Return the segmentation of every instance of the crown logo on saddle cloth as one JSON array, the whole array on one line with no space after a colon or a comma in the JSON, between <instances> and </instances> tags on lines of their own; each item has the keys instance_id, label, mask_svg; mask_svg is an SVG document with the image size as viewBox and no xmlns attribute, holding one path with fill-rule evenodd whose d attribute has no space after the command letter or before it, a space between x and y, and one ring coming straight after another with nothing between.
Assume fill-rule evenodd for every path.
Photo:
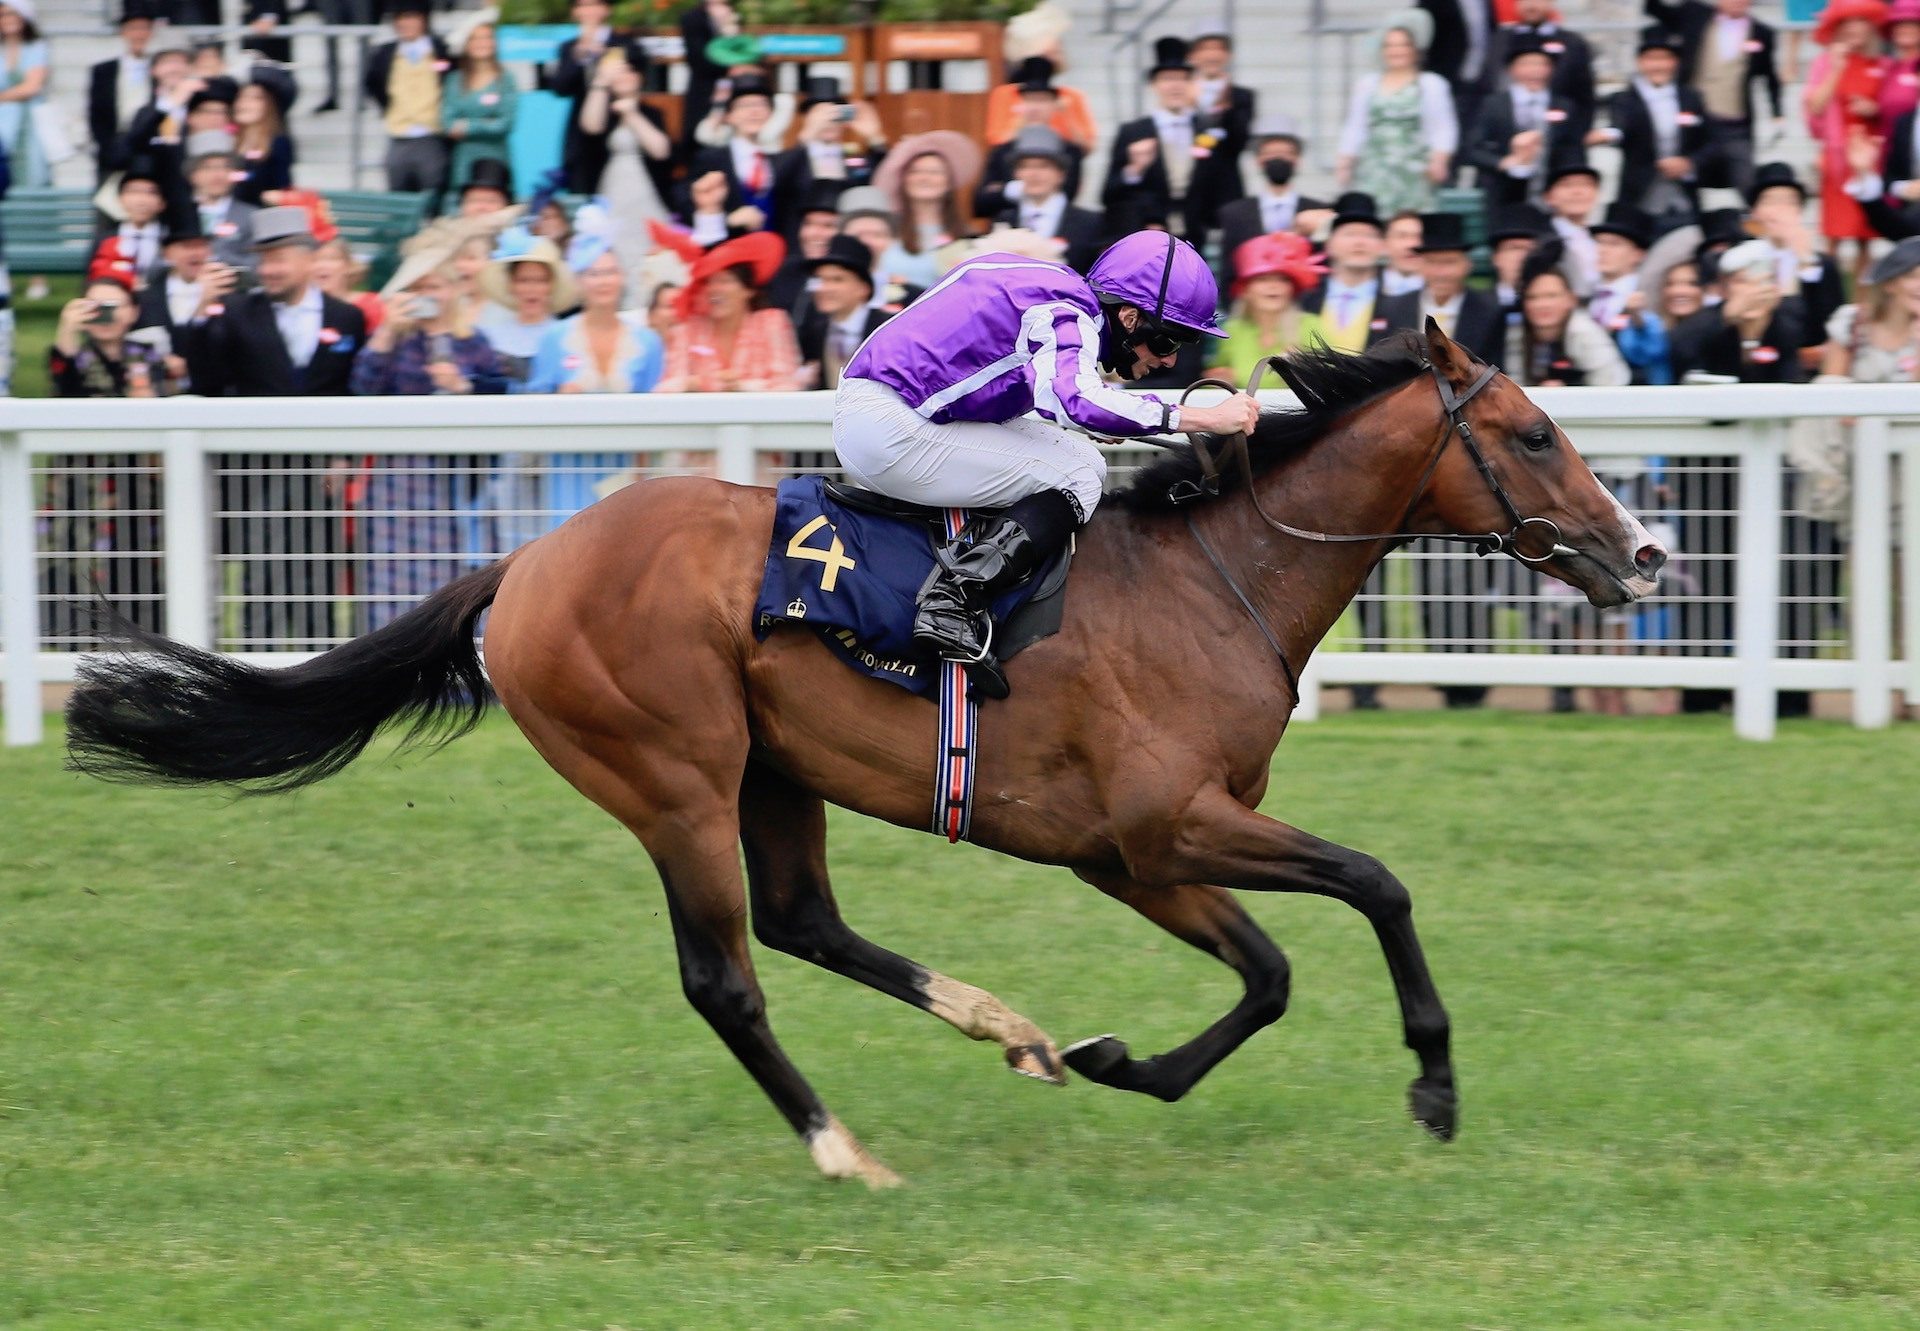
<instances>
[{"instance_id":1,"label":"crown logo on saddle cloth","mask_svg":"<svg viewBox=\"0 0 1920 1331\"><path fill-rule=\"evenodd\" d=\"M789 602L786 608L786 612L789 617L795 619L805 619L807 608L805 601L797 597Z\"/></svg>"}]
</instances>

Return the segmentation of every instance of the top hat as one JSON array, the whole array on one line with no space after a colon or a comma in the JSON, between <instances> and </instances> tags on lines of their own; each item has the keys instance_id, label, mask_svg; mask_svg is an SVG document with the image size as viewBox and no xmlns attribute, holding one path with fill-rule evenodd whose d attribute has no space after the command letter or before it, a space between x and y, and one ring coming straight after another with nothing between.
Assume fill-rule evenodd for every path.
<instances>
[{"instance_id":1,"label":"top hat","mask_svg":"<svg viewBox=\"0 0 1920 1331\"><path fill-rule=\"evenodd\" d=\"M252 249L258 251L298 244L310 249L316 246L308 211L298 206L277 206L262 209L255 213L252 220Z\"/></svg>"},{"instance_id":2,"label":"top hat","mask_svg":"<svg viewBox=\"0 0 1920 1331\"><path fill-rule=\"evenodd\" d=\"M164 215L165 243L170 245L176 242L207 239L198 207L189 205L169 208Z\"/></svg>"},{"instance_id":3,"label":"top hat","mask_svg":"<svg viewBox=\"0 0 1920 1331\"><path fill-rule=\"evenodd\" d=\"M1543 210L1534 205L1522 203L1505 206L1495 212L1489 220L1488 242L1493 245L1515 239L1539 239L1553 233L1552 217Z\"/></svg>"},{"instance_id":4,"label":"top hat","mask_svg":"<svg viewBox=\"0 0 1920 1331\"><path fill-rule=\"evenodd\" d=\"M477 188L495 190L511 201L513 194L511 172L507 163L495 157L481 157L472 161L467 178L461 185L459 192L462 197L469 191Z\"/></svg>"},{"instance_id":5,"label":"top hat","mask_svg":"<svg viewBox=\"0 0 1920 1331\"><path fill-rule=\"evenodd\" d=\"M1557 61L1558 52L1548 47L1544 39L1537 34L1529 33L1522 35L1511 35L1503 54L1503 62L1509 64L1521 56L1530 55L1542 55Z\"/></svg>"},{"instance_id":6,"label":"top hat","mask_svg":"<svg viewBox=\"0 0 1920 1331\"><path fill-rule=\"evenodd\" d=\"M1386 226L1379 216L1376 203L1370 194L1357 191L1351 191L1340 195L1334 204L1334 217L1332 223L1334 229L1351 222L1365 223L1384 233Z\"/></svg>"},{"instance_id":7,"label":"top hat","mask_svg":"<svg viewBox=\"0 0 1920 1331\"><path fill-rule=\"evenodd\" d=\"M1740 243L1749 238L1745 214L1738 208L1714 209L1702 214L1698 222L1703 237L1695 249L1696 262L1711 251Z\"/></svg>"},{"instance_id":8,"label":"top hat","mask_svg":"<svg viewBox=\"0 0 1920 1331\"><path fill-rule=\"evenodd\" d=\"M1551 170L1545 183L1545 188L1550 189L1561 180L1576 175L1585 175L1598 184L1600 179L1599 171L1591 166L1583 154L1563 162Z\"/></svg>"},{"instance_id":9,"label":"top hat","mask_svg":"<svg viewBox=\"0 0 1920 1331\"><path fill-rule=\"evenodd\" d=\"M1680 36L1662 25L1654 24L1641 28L1638 39L1637 53L1644 53L1650 50L1665 50L1678 56L1683 53L1684 45Z\"/></svg>"},{"instance_id":10,"label":"top hat","mask_svg":"<svg viewBox=\"0 0 1920 1331\"><path fill-rule=\"evenodd\" d=\"M801 216L817 212L838 213L840 197L846 187L844 180L815 178L810 180L803 196L799 212Z\"/></svg>"},{"instance_id":11,"label":"top hat","mask_svg":"<svg viewBox=\"0 0 1920 1331\"><path fill-rule=\"evenodd\" d=\"M143 21L153 22L162 17L160 6L153 0L123 0L122 10L117 23L122 26L133 21Z\"/></svg>"},{"instance_id":12,"label":"top hat","mask_svg":"<svg viewBox=\"0 0 1920 1331\"><path fill-rule=\"evenodd\" d=\"M1188 59L1188 43L1179 37L1169 36L1156 39L1154 46L1155 58L1146 75L1149 81L1164 72L1176 72L1191 73L1193 68Z\"/></svg>"},{"instance_id":13,"label":"top hat","mask_svg":"<svg viewBox=\"0 0 1920 1331\"><path fill-rule=\"evenodd\" d=\"M804 266L810 274L824 266L833 266L855 273L871 290L874 285L872 270L873 255L870 249L863 243L850 236L840 234L832 237L825 254L817 258L806 260Z\"/></svg>"},{"instance_id":14,"label":"top hat","mask_svg":"<svg viewBox=\"0 0 1920 1331\"><path fill-rule=\"evenodd\" d=\"M1651 218L1637 206L1624 201L1616 201L1608 206L1602 219L1588 227L1592 235L1614 234L1623 237L1643 250L1653 242L1653 224Z\"/></svg>"},{"instance_id":15,"label":"top hat","mask_svg":"<svg viewBox=\"0 0 1920 1331\"><path fill-rule=\"evenodd\" d=\"M206 80L205 86L191 95L186 108L190 112L207 103L219 103L231 107L238 95L238 83L232 78L222 74Z\"/></svg>"},{"instance_id":16,"label":"top hat","mask_svg":"<svg viewBox=\"0 0 1920 1331\"><path fill-rule=\"evenodd\" d=\"M1028 57L1020 63L1016 79L1021 93L1036 92L1057 95L1058 91L1051 82L1056 71L1053 62L1045 56L1035 55Z\"/></svg>"},{"instance_id":17,"label":"top hat","mask_svg":"<svg viewBox=\"0 0 1920 1331\"><path fill-rule=\"evenodd\" d=\"M1017 166L1023 159L1042 158L1053 162L1064 170L1069 165L1069 155L1066 143L1060 135L1047 126L1026 126L1017 132L1010 142L1010 165Z\"/></svg>"},{"instance_id":18,"label":"top hat","mask_svg":"<svg viewBox=\"0 0 1920 1331\"><path fill-rule=\"evenodd\" d=\"M1791 166L1783 162L1768 162L1756 166L1751 186L1746 195L1750 207L1766 189L1778 187L1793 188L1804 202L1807 196L1807 190L1797 177Z\"/></svg>"},{"instance_id":19,"label":"top hat","mask_svg":"<svg viewBox=\"0 0 1920 1331\"><path fill-rule=\"evenodd\" d=\"M1463 216L1452 212L1421 214L1422 238L1415 252L1426 253L1453 251L1466 252L1471 248L1466 238Z\"/></svg>"},{"instance_id":20,"label":"top hat","mask_svg":"<svg viewBox=\"0 0 1920 1331\"><path fill-rule=\"evenodd\" d=\"M765 98L771 103L774 93L773 89L767 80L757 75L747 75L732 81L732 86L727 102L728 107L741 98L748 96L757 96Z\"/></svg>"}]
</instances>

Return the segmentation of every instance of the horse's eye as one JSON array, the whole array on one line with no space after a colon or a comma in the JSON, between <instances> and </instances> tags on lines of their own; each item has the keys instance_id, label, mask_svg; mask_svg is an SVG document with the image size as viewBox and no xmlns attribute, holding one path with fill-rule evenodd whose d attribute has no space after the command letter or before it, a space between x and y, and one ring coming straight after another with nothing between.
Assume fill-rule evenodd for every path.
<instances>
[{"instance_id":1,"label":"horse's eye","mask_svg":"<svg viewBox=\"0 0 1920 1331\"><path fill-rule=\"evenodd\" d=\"M1552 446L1555 441L1553 431L1543 427L1527 434L1524 438L1525 446L1531 451L1539 452L1544 451Z\"/></svg>"}]
</instances>

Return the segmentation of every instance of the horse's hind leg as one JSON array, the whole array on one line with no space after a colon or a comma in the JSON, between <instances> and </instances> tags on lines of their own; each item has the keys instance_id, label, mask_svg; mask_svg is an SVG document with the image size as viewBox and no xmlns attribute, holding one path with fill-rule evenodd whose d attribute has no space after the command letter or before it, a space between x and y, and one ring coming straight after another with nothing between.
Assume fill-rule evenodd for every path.
<instances>
[{"instance_id":1,"label":"horse's hind leg","mask_svg":"<svg viewBox=\"0 0 1920 1331\"><path fill-rule=\"evenodd\" d=\"M973 1040L996 1040L1013 1071L1057 1084L1065 1083L1062 1060L1051 1039L988 992L942 975L866 940L845 924L831 891L825 858L825 815L822 801L771 769L750 762L741 790L741 835L752 896L754 931L761 943L816 964L940 1017Z\"/></svg>"},{"instance_id":2,"label":"horse's hind leg","mask_svg":"<svg viewBox=\"0 0 1920 1331\"><path fill-rule=\"evenodd\" d=\"M1170 1102L1178 1099L1252 1035L1279 1020L1286 1010L1290 989L1290 968L1284 955L1228 892L1213 886L1183 885L1166 888L1147 887L1123 876L1083 873L1083 878L1184 941L1226 963L1242 977L1246 989L1236 1006L1195 1038L1166 1053L1144 1059L1131 1058L1126 1043L1110 1034L1077 1043L1063 1053L1069 1067L1087 1079L1112 1087L1146 1093Z\"/></svg>"}]
</instances>

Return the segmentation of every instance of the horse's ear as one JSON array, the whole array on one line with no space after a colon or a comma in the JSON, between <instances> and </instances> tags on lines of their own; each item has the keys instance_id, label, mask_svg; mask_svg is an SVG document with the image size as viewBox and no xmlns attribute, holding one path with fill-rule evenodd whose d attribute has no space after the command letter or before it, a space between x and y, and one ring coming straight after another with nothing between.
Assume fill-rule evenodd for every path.
<instances>
[{"instance_id":1,"label":"horse's ear","mask_svg":"<svg viewBox=\"0 0 1920 1331\"><path fill-rule=\"evenodd\" d=\"M1458 390L1463 390L1475 378L1477 371L1471 354L1447 336L1433 317L1428 315L1424 330L1430 363Z\"/></svg>"}]
</instances>

